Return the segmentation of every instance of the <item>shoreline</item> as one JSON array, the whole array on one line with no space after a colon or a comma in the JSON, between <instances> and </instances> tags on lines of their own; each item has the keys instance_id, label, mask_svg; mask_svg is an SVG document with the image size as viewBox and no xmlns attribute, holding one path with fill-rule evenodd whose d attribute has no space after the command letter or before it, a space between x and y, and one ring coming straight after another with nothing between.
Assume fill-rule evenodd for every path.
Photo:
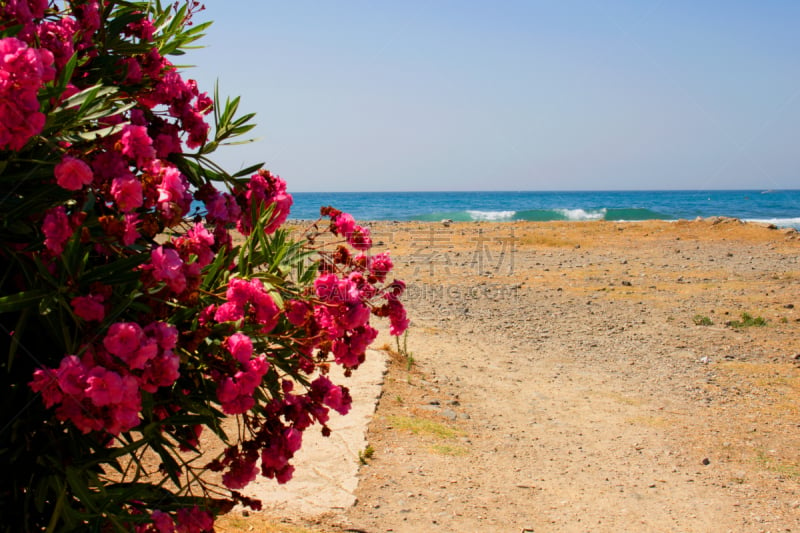
<instances>
[{"instance_id":1,"label":"shoreline","mask_svg":"<svg viewBox=\"0 0 800 533\"><path fill-rule=\"evenodd\" d=\"M613 223L628 224L658 222L684 224L692 222L703 222L715 224L728 223L753 224L771 229L800 231L800 219L790 224L779 224L780 219L742 219L734 217L720 216L710 216L708 217L697 217L693 219L653 219L631 220L612 220L598 219L576 220L486 220L482 219L465 221L449 219L433 220L412 219L408 220L392 219L356 219L359 223L368 227L372 225L391 224L395 225L420 223L421 224L479 224L483 223L492 224L538 224L561 223L569 224L594 223ZM291 218L291 215L286 222L293 225L312 224L322 219Z\"/></svg>"}]
</instances>

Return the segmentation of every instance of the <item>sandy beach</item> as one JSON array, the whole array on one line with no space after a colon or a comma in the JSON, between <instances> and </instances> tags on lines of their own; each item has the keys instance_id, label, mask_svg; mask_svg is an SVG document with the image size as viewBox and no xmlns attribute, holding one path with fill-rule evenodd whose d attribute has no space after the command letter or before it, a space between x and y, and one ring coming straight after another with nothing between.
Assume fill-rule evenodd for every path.
<instances>
[{"instance_id":1,"label":"sandy beach","mask_svg":"<svg viewBox=\"0 0 800 533\"><path fill-rule=\"evenodd\" d=\"M359 472L356 506L309 521L292 516L292 525L313 531L794 531L800 529L800 367L800 238L796 232L726 219L700 221L489 223L452 223L380 222L371 224L377 251L391 250L398 277L409 284L406 300L412 321L404 354L386 334L375 344L394 350L382 394L367 437L373 452ZM253 515L244 523L257 532L261 519Z\"/></svg>"}]
</instances>

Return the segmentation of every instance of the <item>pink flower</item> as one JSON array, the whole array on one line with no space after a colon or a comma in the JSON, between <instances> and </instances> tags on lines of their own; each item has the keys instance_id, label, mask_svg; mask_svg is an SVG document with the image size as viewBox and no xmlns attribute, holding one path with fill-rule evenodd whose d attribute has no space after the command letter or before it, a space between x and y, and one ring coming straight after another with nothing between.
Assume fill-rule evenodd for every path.
<instances>
[{"instance_id":1,"label":"pink flower","mask_svg":"<svg viewBox=\"0 0 800 533\"><path fill-rule=\"evenodd\" d=\"M102 343L109 352L121 358L125 358L138 350L144 338L144 333L142 329L138 324L131 322L119 322L111 325Z\"/></svg>"},{"instance_id":2,"label":"pink flower","mask_svg":"<svg viewBox=\"0 0 800 533\"><path fill-rule=\"evenodd\" d=\"M232 415L245 413L251 409L252 409L255 404L255 400L251 396L243 395L239 395L229 402L221 404L224 413Z\"/></svg>"},{"instance_id":3,"label":"pink flower","mask_svg":"<svg viewBox=\"0 0 800 533\"><path fill-rule=\"evenodd\" d=\"M214 527L214 520L212 516L209 512L203 511L196 506L188 509L184 508L178 510L176 514L176 533L209 533L213 531Z\"/></svg>"},{"instance_id":4,"label":"pink flower","mask_svg":"<svg viewBox=\"0 0 800 533\"><path fill-rule=\"evenodd\" d=\"M130 174L113 178L111 188L111 192L118 207L123 213L127 213L143 205L143 195L141 183L134 177Z\"/></svg>"},{"instance_id":5,"label":"pink flower","mask_svg":"<svg viewBox=\"0 0 800 533\"><path fill-rule=\"evenodd\" d=\"M271 296L264 290L263 285L259 280L252 280L260 287L254 293L251 303L255 309L255 320L262 326L261 331L262 334L270 332L277 324L280 314L280 310L275 303Z\"/></svg>"},{"instance_id":6,"label":"pink flower","mask_svg":"<svg viewBox=\"0 0 800 533\"><path fill-rule=\"evenodd\" d=\"M87 380L88 387L84 390L86 395L98 407L119 403L122 399L123 395L122 380L121 376L115 372L111 371L99 366L90 370Z\"/></svg>"},{"instance_id":7,"label":"pink flower","mask_svg":"<svg viewBox=\"0 0 800 533\"><path fill-rule=\"evenodd\" d=\"M142 168L155 157L155 151L152 145L152 140L148 135L146 126L128 125L124 126L120 139L121 152L126 156L135 161L138 167Z\"/></svg>"},{"instance_id":8,"label":"pink flower","mask_svg":"<svg viewBox=\"0 0 800 533\"><path fill-rule=\"evenodd\" d=\"M122 241L125 246L131 246L141 237L136 227L140 221L138 215L134 213L129 213L125 215L125 222L124 231L122 237Z\"/></svg>"},{"instance_id":9,"label":"pink flower","mask_svg":"<svg viewBox=\"0 0 800 533\"><path fill-rule=\"evenodd\" d=\"M371 272L379 282L383 282L385 279L387 274L391 271L394 266L390 258L388 253L380 253L373 256L370 268Z\"/></svg>"},{"instance_id":10,"label":"pink flower","mask_svg":"<svg viewBox=\"0 0 800 533\"><path fill-rule=\"evenodd\" d=\"M205 92L198 95L194 106L195 110L205 115L209 114L213 109L214 104L213 99L209 97L208 93Z\"/></svg>"},{"instance_id":11,"label":"pink flower","mask_svg":"<svg viewBox=\"0 0 800 533\"><path fill-rule=\"evenodd\" d=\"M157 203L159 211L166 225L170 226L180 222L181 218L189 211L192 199L189 189L189 183L176 167L170 164L163 164L156 160L149 170L155 176L161 179L157 187L158 194Z\"/></svg>"},{"instance_id":12,"label":"pink flower","mask_svg":"<svg viewBox=\"0 0 800 533\"><path fill-rule=\"evenodd\" d=\"M330 388L325 396L324 401L325 404L342 415L346 415L350 409L352 401L347 388L334 385Z\"/></svg>"},{"instance_id":13,"label":"pink flower","mask_svg":"<svg viewBox=\"0 0 800 533\"><path fill-rule=\"evenodd\" d=\"M176 380L180 377L180 358L170 350L169 349L151 359L145 364L140 385L143 390L153 393L160 387L168 387L174 384Z\"/></svg>"},{"instance_id":14,"label":"pink flower","mask_svg":"<svg viewBox=\"0 0 800 533\"><path fill-rule=\"evenodd\" d=\"M76 315L86 321L102 321L105 316L105 309L103 303L104 298L102 295L92 294L88 296L79 296L72 299L71 304Z\"/></svg>"},{"instance_id":15,"label":"pink flower","mask_svg":"<svg viewBox=\"0 0 800 533\"><path fill-rule=\"evenodd\" d=\"M201 268L204 267L213 261L214 255L212 248L214 244L214 237L201 222L197 222L192 228L187 231L186 236L182 237L174 238L173 242L184 257L194 254L197 258L196 264Z\"/></svg>"},{"instance_id":16,"label":"pink flower","mask_svg":"<svg viewBox=\"0 0 800 533\"><path fill-rule=\"evenodd\" d=\"M49 210L44 219L42 230L45 235L44 245L54 255L60 254L63 250L66 242L71 236L73 231L70 225L64 206L58 206Z\"/></svg>"},{"instance_id":17,"label":"pink flower","mask_svg":"<svg viewBox=\"0 0 800 533\"><path fill-rule=\"evenodd\" d=\"M90 0L82 3L72 5L73 14L81 26L84 42L91 42L93 35L101 26L100 12L100 8L98 0Z\"/></svg>"},{"instance_id":18,"label":"pink flower","mask_svg":"<svg viewBox=\"0 0 800 533\"><path fill-rule=\"evenodd\" d=\"M360 354L353 350L345 340L336 339L332 345L332 351L336 362L346 368L350 369L358 367L360 363Z\"/></svg>"},{"instance_id":19,"label":"pink flower","mask_svg":"<svg viewBox=\"0 0 800 533\"><path fill-rule=\"evenodd\" d=\"M343 285L335 274L330 273L319 276L314 282L316 295L324 302L335 302L337 303L345 301L347 290L346 285Z\"/></svg>"},{"instance_id":20,"label":"pink flower","mask_svg":"<svg viewBox=\"0 0 800 533\"><path fill-rule=\"evenodd\" d=\"M156 341L148 337L146 337L141 340L139 347L135 350L129 353L121 355L120 356L128 365L132 369L143 369L147 364L150 361L158 355L158 346Z\"/></svg>"},{"instance_id":21,"label":"pink flower","mask_svg":"<svg viewBox=\"0 0 800 533\"><path fill-rule=\"evenodd\" d=\"M69 421L79 430L83 433L87 434L93 431L99 431L104 429L105 423L103 419L99 417L91 410L91 406L72 395L65 397L63 402L56 409L56 418L63 421Z\"/></svg>"},{"instance_id":22,"label":"pink flower","mask_svg":"<svg viewBox=\"0 0 800 533\"><path fill-rule=\"evenodd\" d=\"M354 218L349 213L342 213L334 218L332 222L333 228L336 234L346 237L350 235L354 232L356 225Z\"/></svg>"},{"instance_id":23,"label":"pink flower","mask_svg":"<svg viewBox=\"0 0 800 533\"><path fill-rule=\"evenodd\" d=\"M269 371L270 365L265 355L263 354L248 360L246 365L249 372L254 375L258 377L258 381L260 382L261 378Z\"/></svg>"},{"instance_id":24,"label":"pink flower","mask_svg":"<svg viewBox=\"0 0 800 533\"><path fill-rule=\"evenodd\" d=\"M166 248L162 245L153 250L151 254L151 263L153 271L153 277L158 281L164 281L171 290L176 293L181 293L186 287L186 279L183 270L184 264L177 251L171 248Z\"/></svg>"},{"instance_id":25,"label":"pink flower","mask_svg":"<svg viewBox=\"0 0 800 533\"><path fill-rule=\"evenodd\" d=\"M144 328L144 332L150 337L154 339L158 342L158 346L163 350L171 350L176 347L178 338L178 332L175 326L161 322L154 322L149 324Z\"/></svg>"},{"instance_id":26,"label":"pink flower","mask_svg":"<svg viewBox=\"0 0 800 533\"><path fill-rule=\"evenodd\" d=\"M285 445L285 449L292 453L292 454L300 449L302 444L302 433L294 428L288 428L284 433Z\"/></svg>"},{"instance_id":27,"label":"pink flower","mask_svg":"<svg viewBox=\"0 0 800 533\"><path fill-rule=\"evenodd\" d=\"M272 205L271 217L264 229L265 233L271 234L285 221L289 214L293 199L286 191L286 183L278 176L266 170L261 170L251 177L247 185L248 190L245 196L247 201L247 210L237 223L237 229L243 234L248 235L252 229L251 225L250 214L254 209L260 211Z\"/></svg>"},{"instance_id":28,"label":"pink flower","mask_svg":"<svg viewBox=\"0 0 800 533\"><path fill-rule=\"evenodd\" d=\"M233 302L226 302L218 307L215 311L214 320L218 322L234 322L242 319L244 315L244 311L242 306L237 305Z\"/></svg>"},{"instance_id":29,"label":"pink flower","mask_svg":"<svg viewBox=\"0 0 800 533\"><path fill-rule=\"evenodd\" d=\"M219 401L223 405L234 401L239 396L240 392L239 386L232 377L227 377L220 382L217 388L217 397Z\"/></svg>"},{"instance_id":30,"label":"pink flower","mask_svg":"<svg viewBox=\"0 0 800 533\"><path fill-rule=\"evenodd\" d=\"M34 26L34 18L42 18L48 5L48 0L18 0L3 2L0 6L0 14L5 25L11 22L13 22L24 27L20 32L20 36L30 37L33 32Z\"/></svg>"},{"instance_id":31,"label":"pink flower","mask_svg":"<svg viewBox=\"0 0 800 533\"><path fill-rule=\"evenodd\" d=\"M189 134L186 140L187 148L194 149L198 148L206 142L210 125L204 121L202 113L194 110L191 106L187 104L182 109L180 114L181 124L184 130Z\"/></svg>"},{"instance_id":32,"label":"pink flower","mask_svg":"<svg viewBox=\"0 0 800 533\"><path fill-rule=\"evenodd\" d=\"M126 177L134 180L134 176L130 171L127 163L123 156L115 150L98 152L91 160L91 165L95 175L99 182L106 182L118 178Z\"/></svg>"},{"instance_id":33,"label":"pink flower","mask_svg":"<svg viewBox=\"0 0 800 533\"><path fill-rule=\"evenodd\" d=\"M354 329L364 325L368 322L370 315L370 308L360 302L347 304L341 308L340 313L337 318L344 329Z\"/></svg>"},{"instance_id":34,"label":"pink flower","mask_svg":"<svg viewBox=\"0 0 800 533\"><path fill-rule=\"evenodd\" d=\"M305 302L298 300L289 300L285 302L285 314L290 323L295 326L301 326L306 323L307 320L312 311L310 306Z\"/></svg>"},{"instance_id":35,"label":"pink flower","mask_svg":"<svg viewBox=\"0 0 800 533\"><path fill-rule=\"evenodd\" d=\"M174 521L170 515L160 510L154 510L151 515L152 524L157 533L174 533L175 529Z\"/></svg>"},{"instance_id":36,"label":"pink flower","mask_svg":"<svg viewBox=\"0 0 800 533\"><path fill-rule=\"evenodd\" d=\"M73 37L77 28L75 20L69 17L62 17L57 22L51 21L43 21L37 29L40 47L50 50L54 55L54 63L60 70L64 67L74 53L73 41Z\"/></svg>"},{"instance_id":37,"label":"pink flower","mask_svg":"<svg viewBox=\"0 0 800 533\"><path fill-rule=\"evenodd\" d=\"M334 385L327 376L320 376L312 382L311 386L312 394L322 396L324 404L343 415L347 414L351 408L352 399L347 388Z\"/></svg>"},{"instance_id":38,"label":"pink flower","mask_svg":"<svg viewBox=\"0 0 800 533\"><path fill-rule=\"evenodd\" d=\"M349 244L358 250L369 250L372 246L372 242L369 229L357 225L352 233L348 235L347 239Z\"/></svg>"},{"instance_id":39,"label":"pink flower","mask_svg":"<svg viewBox=\"0 0 800 533\"><path fill-rule=\"evenodd\" d=\"M57 370L43 369L34 372L34 379L30 384L31 390L42 393L46 408L56 406L56 418L63 421L70 421L78 429L84 433L101 430L114 435L127 431L139 424L139 412L141 408L141 398L136 378L130 375L123 375L96 364L89 355L82 360L72 354L63 358Z\"/></svg>"},{"instance_id":40,"label":"pink flower","mask_svg":"<svg viewBox=\"0 0 800 533\"><path fill-rule=\"evenodd\" d=\"M224 344L233 357L238 360L242 364L246 364L252 356L253 350L252 340L246 335L237 332L227 338Z\"/></svg>"},{"instance_id":41,"label":"pink flower","mask_svg":"<svg viewBox=\"0 0 800 533\"><path fill-rule=\"evenodd\" d=\"M0 149L21 150L30 138L41 132L45 122L45 115L41 113L38 98L38 92L45 82L54 80L56 70L52 67L54 59L53 54L47 49L30 48L23 42L13 37L0 39Z\"/></svg>"},{"instance_id":42,"label":"pink flower","mask_svg":"<svg viewBox=\"0 0 800 533\"><path fill-rule=\"evenodd\" d=\"M172 124L164 124L159 130L154 139L154 145L156 152L156 156L161 159L165 159L174 153L180 153L182 150L181 142L179 136L179 130L177 126Z\"/></svg>"},{"instance_id":43,"label":"pink flower","mask_svg":"<svg viewBox=\"0 0 800 533\"><path fill-rule=\"evenodd\" d=\"M335 338L340 336L343 332L340 324L330 310L335 308L324 305L321 305L314 308L314 319L320 328L324 330L331 337Z\"/></svg>"},{"instance_id":44,"label":"pink flower","mask_svg":"<svg viewBox=\"0 0 800 533\"><path fill-rule=\"evenodd\" d=\"M395 298L391 298L388 303L388 314L390 321L390 326L389 331L392 336L400 336L408 327L410 323L407 317L406 312L401 302Z\"/></svg>"},{"instance_id":45,"label":"pink flower","mask_svg":"<svg viewBox=\"0 0 800 533\"><path fill-rule=\"evenodd\" d=\"M269 447L263 449L261 454L262 464L262 474L268 477L274 477L281 484L288 482L292 477L294 469L288 462L293 456L296 451L300 449L302 441L302 433L294 427L290 427L285 429L279 438L275 438Z\"/></svg>"},{"instance_id":46,"label":"pink flower","mask_svg":"<svg viewBox=\"0 0 800 533\"><path fill-rule=\"evenodd\" d=\"M256 479L259 470L256 465L257 459L252 461L244 460L234 460L226 473L222 477L223 484L228 488L234 490L238 490L246 487L251 482Z\"/></svg>"},{"instance_id":47,"label":"pink flower","mask_svg":"<svg viewBox=\"0 0 800 533\"><path fill-rule=\"evenodd\" d=\"M254 392L261 383L263 377L269 369L269 364L264 354L243 363L245 369L236 373L233 377L227 377L221 380L217 388L217 398L226 414L241 414L247 412L255 405Z\"/></svg>"},{"instance_id":48,"label":"pink flower","mask_svg":"<svg viewBox=\"0 0 800 533\"><path fill-rule=\"evenodd\" d=\"M29 385L34 392L41 393L46 409L61 402L63 398L62 392L58 384L56 372L51 369L38 369L34 371L33 378Z\"/></svg>"},{"instance_id":49,"label":"pink flower","mask_svg":"<svg viewBox=\"0 0 800 533\"><path fill-rule=\"evenodd\" d=\"M209 221L215 221L225 223L231 223L237 221L241 215L241 209L233 196L228 193L221 193L214 191L210 197L205 202Z\"/></svg>"},{"instance_id":50,"label":"pink flower","mask_svg":"<svg viewBox=\"0 0 800 533\"><path fill-rule=\"evenodd\" d=\"M137 37L143 41L151 41L154 35L155 27L152 21L145 17L140 18L140 19L130 23L126 27L124 33Z\"/></svg>"},{"instance_id":51,"label":"pink flower","mask_svg":"<svg viewBox=\"0 0 800 533\"><path fill-rule=\"evenodd\" d=\"M280 314L280 310L272 298L266 291L262 282L257 279L248 281L233 277L229 282L229 286L226 295L228 301L220 306L215 313L215 320L220 322L231 321L237 321L244 318L246 313L254 321L262 326L261 333L267 333L276 327Z\"/></svg>"},{"instance_id":52,"label":"pink flower","mask_svg":"<svg viewBox=\"0 0 800 533\"><path fill-rule=\"evenodd\" d=\"M143 75L141 67L137 59L133 57L128 57L120 60L121 65L125 73L125 78L124 82L128 84L137 84L141 82L143 78Z\"/></svg>"},{"instance_id":53,"label":"pink flower","mask_svg":"<svg viewBox=\"0 0 800 533\"><path fill-rule=\"evenodd\" d=\"M87 370L79 358L73 355L70 355L63 358L57 371L57 375L58 385L65 395L76 397L81 397L86 386Z\"/></svg>"},{"instance_id":54,"label":"pink flower","mask_svg":"<svg viewBox=\"0 0 800 533\"><path fill-rule=\"evenodd\" d=\"M170 166L162 167L162 178L161 182L158 186L159 195L158 200L159 203L170 202L175 203L182 202L186 193L188 188L188 184L183 176L177 168Z\"/></svg>"},{"instance_id":55,"label":"pink flower","mask_svg":"<svg viewBox=\"0 0 800 533\"><path fill-rule=\"evenodd\" d=\"M100 428L113 435L117 435L122 432L127 431L139 425L140 421L139 416L141 409L141 396L136 378L131 375L127 375L122 378L121 393L121 400L117 403L110 406L111 408L104 420L104 425Z\"/></svg>"},{"instance_id":56,"label":"pink flower","mask_svg":"<svg viewBox=\"0 0 800 533\"><path fill-rule=\"evenodd\" d=\"M229 282L228 288L226 292L226 297L229 302L240 307L244 307L249 301L252 296L253 286L246 280L239 278L232 278Z\"/></svg>"}]
</instances>

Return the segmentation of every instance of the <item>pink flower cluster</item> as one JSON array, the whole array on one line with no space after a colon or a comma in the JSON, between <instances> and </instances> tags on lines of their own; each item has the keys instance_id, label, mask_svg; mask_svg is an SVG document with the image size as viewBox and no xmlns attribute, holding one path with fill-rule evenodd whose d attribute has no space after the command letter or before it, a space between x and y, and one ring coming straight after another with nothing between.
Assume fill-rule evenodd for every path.
<instances>
[{"instance_id":1,"label":"pink flower cluster","mask_svg":"<svg viewBox=\"0 0 800 533\"><path fill-rule=\"evenodd\" d=\"M331 214L331 229L336 234L345 237L350 245L357 250L367 250L372 247L372 243L369 229L358 225L350 214L334 210Z\"/></svg>"},{"instance_id":2,"label":"pink flower cluster","mask_svg":"<svg viewBox=\"0 0 800 533\"><path fill-rule=\"evenodd\" d=\"M180 509L176 512L174 517L168 513L158 510L154 510L150 516L151 523L137 526L134 531L138 533L209 533L214 531L214 517L207 511L203 510L196 506Z\"/></svg>"},{"instance_id":3,"label":"pink flower cluster","mask_svg":"<svg viewBox=\"0 0 800 533\"><path fill-rule=\"evenodd\" d=\"M288 216L293 200L292 196L286 192L286 183L278 176L266 170L260 170L257 174L253 175L248 183L245 195L246 203L245 216L238 220L237 229L244 235L249 235L252 230L252 223L249 216L253 209L260 213L263 209L272 209L271 217L264 229L265 233L270 234L283 224Z\"/></svg>"},{"instance_id":4,"label":"pink flower cluster","mask_svg":"<svg viewBox=\"0 0 800 533\"><path fill-rule=\"evenodd\" d=\"M45 83L54 79L56 70L52 67L54 61L52 52L46 49L31 48L17 38L9 37L0 39L0 149L19 150L35 135L41 132L46 120L40 109L38 93Z\"/></svg>"},{"instance_id":5,"label":"pink flower cluster","mask_svg":"<svg viewBox=\"0 0 800 533\"><path fill-rule=\"evenodd\" d=\"M46 407L56 406L56 416L59 420L71 422L84 433L95 431L117 435L139 425L142 406L141 391L154 392L160 387L170 387L179 376L179 358L173 351L177 342L177 329L161 322L152 322L143 329L137 323L113 323L103 341L101 346L89 347L81 357L70 355L63 358L58 368L43 368L35 371L29 387L41 394Z\"/></svg>"},{"instance_id":6,"label":"pink flower cluster","mask_svg":"<svg viewBox=\"0 0 800 533\"><path fill-rule=\"evenodd\" d=\"M144 283L148 286L164 283L168 291L174 296L186 295L191 299L201 281L201 270L213 260L214 256L215 241L214 237L201 222L197 222L187 231L185 235L172 238L169 243L153 248L149 262L141 267Z\"/></svg>"},{"instance_id":7,"label":"pink flower cluster","mask_svg":"<svg viewBox=\"0 0 800 533\"><path fill-rule=\"evenodd\" d=\"M222 459L213 461L207 467L213 471L224 471L223 482L226 487L235 490L243 488L256 477L258 473L268 478L273 478L282 484L288 482L293 476L294 468L289 462L302 445L302 432L313 423L312 415L319 415L317 420L324 424L327 419L327 409L321 404L326 392L309 393L305 395L292 395L293 384L289 381L283 381L284 399L274 398L268 409L272 413L258 429L252 439L244 441L240 446L232 446L226 449ZM337 388L342 404L345 396L350 399L345 388L343 393L337 386L331 384L327 391ZM281 418L286 420L287 424L281 423ZM337 397L334 392L330 397Z\"/></svg>"},{"instance_id":8,"label":"pink flower cluster","mask_svg":"<svg viewBox=\"0 0 800 533\"><path fill-rule=\"evenodd\" d=\"M10 26L18 25L22 26L19 36L26 39L31 39L37 30L33 20L42 18L49 4L49 0L9 0L0 5L0 13L3 23L0 27L4 28Z\"/></svg>"},{"instance_id":9,"label":"pink flower cluster","mask_svg":"<svg viewBox=\"0 0 800 533\"><path fill-rule=\"evenodd\" d=\"M232 278L229 283L225 296L227 301L214 310L214 319L218 322L239 322L246 319L252 323L258 324L261 334L267 334L276 326L280 314L280 310L266 289L262 281L255 279L247 281L240 278Z\"/></svg>"},{"instance_id":10,"label":"pink flower cluster","mask_svg":"<svg viewBox=\"0 0 800 533\"><path fill-rule=\"evenodd\" d=\"M235 490L243 488L257 477L259 473L266 477L275 479L282 484L288 482L292 477L295 468L288 463L302 444L302 431L292 427L286 427L279 423L270 422L260 427L253 439L245 442L240 446L232 446L227 448L221 460L212 461L207 467L213 471L225 471L222 477L224 485L230 489ZM260 459L260 469L258 465Z\"/></svg>"},{"instance_id":11,"label":"pink flower cluster","mask_svg":"<svg viewBox=\"0 0 800 533\"><path fill-rule=\"evenodd\" d=\"M106 317L106 300L111 296L112 288L102 284L95 284L89 294L85 296L77 296L73 298L70 303L76 316L85 321L93 321L100 322Z\"/></svg>"},{"instance_id":12,"label":"pink flower cluster","mask_svg":"<svg viewBox=\"0 0 800 533\"><path fill-rule=\"evenodd\" d=\"M330 342L336 362L347 368L356 368L363 360L367 348L377 336L377 330L368 324L371 312L370 307L366 304L376 293L375 287L368 283L361 272L356 271L344 278L340 278L334 273L323 274L315 280L314 285L317 296L322 303L315 308L313 317Z\"/></svg>"},{"instance_id":13,"label":"pink flower cluster","mask_svg":"<svg viewBox=\"0 0 800 533\"><path fill-rule=\"evenodd\" d=\"M55 167L54 172L58 185L65 189L73 191L80 190L83 186L91 184L93 180L93 174L91 168L84 162L79 159L69 156L64 156L61 162Z\"/></svg>"},{"instance_id":14,"label":"pink flower cluster","mask_svg":"<svg viewBox=\"0 0 800 533\"><path fill-rule=\"evenodd\" d=\"M263 354L253 358L248 358L243 364L239 358L241 369L233 375L222 378L217 387L217 397L223 410L227 414L241 414L250 410L255 404L254 393L257 387L261 386L262 379L270 367L265 355ZM242 357L242 351L238 350L237 356Z\"/></svg>"}]
</instances>

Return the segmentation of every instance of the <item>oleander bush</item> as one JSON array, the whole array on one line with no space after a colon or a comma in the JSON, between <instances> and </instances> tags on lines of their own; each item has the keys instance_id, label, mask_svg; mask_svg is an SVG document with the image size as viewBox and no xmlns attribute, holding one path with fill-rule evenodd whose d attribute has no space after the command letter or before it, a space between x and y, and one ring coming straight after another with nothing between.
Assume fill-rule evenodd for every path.
<instances>
[{"instance_id":1,"label":"oleander bush","mask_svg":"<svg viewBox=\"0 0 800 533\"><path fill-rule=\"evenodd\" d=\"M400 300L404 284L386 277L393 267L387 253L371 254L370 232L347 214L327 206L307 234L292 233L285 227L292 200L281 177L256 165L231 174L212 161L213 152L236 141L251 129L253 114L238 115L239 100L209 96L169 60L195 45L209 24L192 20L203 7L195 1L163 5L159 2L0 0L0 441L0 527L8 531L211 531L215 517L238 502L257 508L260 503L237 492L260 474L283 484L292 477L291 457L301 446L303 432L313 426L326 434L330 409L345 414L352 403L347 388L328 379L329 364L356 370L377 333L370 318L387 317L391 334L401 335L409 323ZM201 456L206 435L223 440L224 452L216 457ZM318 233L333 234L324 248L313 240ZM222 482L207 481L212 470Z\"/></svg>"}]
</instances>

